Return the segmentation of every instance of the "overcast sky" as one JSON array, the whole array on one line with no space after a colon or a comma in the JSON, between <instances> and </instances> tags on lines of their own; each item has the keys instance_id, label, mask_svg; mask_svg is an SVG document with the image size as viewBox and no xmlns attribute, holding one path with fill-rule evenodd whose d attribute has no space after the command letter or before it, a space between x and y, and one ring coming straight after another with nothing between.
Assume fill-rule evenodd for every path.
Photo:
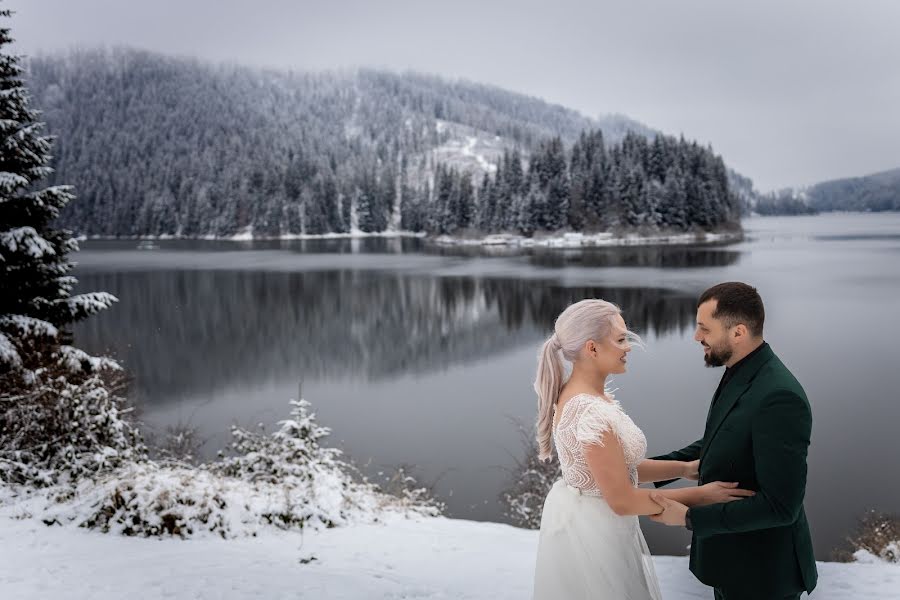
<instances>
[{"instance_id":1,"label":"overcast sky","mask_svg":"<svg viewBox=\"0 0 900 600\"><path fill-rule=\"evenodd\" d=\"M323 0L319 2L275 0L4 0L0 5L17 11L11 23L17 52L33 55L76 47L122 45L247 64L304 69L363 66L409 69L493 84L571 107L591 116L618 111L660 130L710 143L738 171L752 178L761 191L900 167L900 0L734 1L719 0L530 1L452 0L440 1Z\"/></svg>"}]
</instances>

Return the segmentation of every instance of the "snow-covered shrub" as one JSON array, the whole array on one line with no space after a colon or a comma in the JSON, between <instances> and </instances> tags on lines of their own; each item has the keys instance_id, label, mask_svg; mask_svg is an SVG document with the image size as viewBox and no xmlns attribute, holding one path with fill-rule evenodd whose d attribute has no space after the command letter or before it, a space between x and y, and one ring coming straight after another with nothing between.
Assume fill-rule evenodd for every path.
<instances>
[{"instance_id":1,"label":"snow-covered shrub","mask_svg":"<svg viewBox=\"0 0 900 600\"><path fill-rule=\"evenodd\" d=\"M162 465L152 461L140 461L128 464L117 470L92 478L81 479L72 487L58 487L39 499L45 503L39 510L41 519L48 525L74 523L82 527L126 535L138 535L147 537L176 536L187 537L200 528L226 537L231 525L228 521L228 500L238 501L241 490L236 491L223 484L222 480L207 472L187 466L171 464Z\"/></svg>"},{"instance_id":2,"label":"snow-covered shrub","mask_svg":"<svg viewBox=\"0 0 900 600\"><path fill-rule=\"evenodd\" d=\"M65 483L111 470L125 463L144 458L145 451L139 431L128 418L124 399L117 393L119 373L103 371L76 376L62 372L52 373L45 369L35 381L0 391L0 483L48 486Z\"/></svg>"},{"instance_id":3,"label":"snow-covered shrub","mask_svg":"<svg viewBox=\"0 0 900 600\"><path fill-rule=\"evenodd\" d=\"M292 407L289 418L279 423L279 429L270 435L236 427L232 428L231 456L222 456L220 461L205 467L223 476L238 478L249 483L275 485L286 491L288 503L281 505L282 510L260 513L264 521L280 526L302 526L311 520L329 527L344 523L356 517L371 518L373 510L408 511L424 515L439 515L444 508L423 488L419 487L411 476L405 475L401 486L388 492L366 480L351 463L344 461L340 450L323 446L321 441L330 434L330 429L318 424L308 402L302 399L289 401Z\"/></svg>"},{"instance_id":4,"label":"snow-covered shrub","mask_svg":"<svg viewBox=\"0 0 900 600\"><path fill-rule=\"evenodd\" d=\"M553 483L561 477L560 465L557 460L543 461L538 460L538 450L535 436L530 434L520 425L519 429L522 434L525 456L524 460L516 459L516 464L511 473L511 483L501 494L501 502L505 508L505 516L518 526L533 529L539 529L544 501Z\"/></svg>"},{"instance_id":5,"label":"snow-covered shrub","mask_svg":"<svg viewBox=\"0 0 900 600\"><path fill-rule=\"evenodd\" d=\"M852 561L863 562L884 562L900 564L900 517L871 510L860 518L855 532L847 538L847 547L835 552L835 559L846 562Z\"/></svg>"},{"instance_id":6,"label":"snow-covered shrub","mask_svg":"<svg viewBox=\"0 0 900 600\"><path fill-rule=\"evenodd\" d=\"M172 461L135 460L112 470L42 491L22 490L16 500L21 515L37 516L49 524L73 524L106 532L147 537L209 535L228 537L255 535L264 526L301 529L339 526L353 522L374 522L391 513L412 516L437 516L443 508L419 489L407 474L401 482L407 493L390 494L359 477L354 467L342 461L340 451L320 444L330 430L317 424L306 400L292 403L291 414L272 435L234 427L231 455L198 466Z\"/></svg>"},{"instance_id":7,"label":"snow-covered shrub","mask_svg":"<svg viewBox=\"0 0 900 600\"><path fill-rule=\"evenodd\" d=\"M231 448L235 455L227 456L220 451L221 461L209 466L221 474L253 481L262 481L274 483L290 480L308 480L319 470L331 470L340 464L340 450L322 447L320 440L330 434L330 429L317 424L313 414L309 412L310 403L302 399L298 401L291 400L290 418L279 423L279 429L270 436L263 431L253 432L233 425L231 433L233 438Z\"/></svg>"},{"instance_id":8,"label":"snow-covered shrub","mask_svg":"<svg viewBox=\"0 0 900 600\"><path fill-rule=\"evenodd\" d=\"M879 553L875 554L865 549L860 549L853 553L853 557L856 562L864 563L868 564L886 562L896 564L900 564L900 541L892 541L883 547Z\"/></svg>"},{"instance_id":9,"label":"snow-covered shrub","mask_svg":"<svg viewBox=\"0 0 900 600\"><path fill-rule=\"evenodd\" d=\"M173 425L167 425L161 436L145 430L144 433L151 459L169 462L179 462L194 465L198 464L200 450L208 440L200 437L198 428L188 423L179 422Z\"/></svg>"},{"instance_id":10,"label":"snow-covered shrub","mask_svg":"<svg viewBox=\"0 0 900 600\"><path fill-rule=\"evenodd\" d=\"M377 489L392 499L392 503L398 507L404 506L436 514L441 514L446 510L446 505L436 497L432 486L423 486L412 473L414 468L410 465L400 465L393 469L390 473L383 477L382 483L375 485Z\"/></svg>"},{"instance_id":11,"label":"snow-covered shrub","mask_svg":"<svg viewBox=\"0 0 900 600\"><path fill-rule=\"evenodd\" d=\"M199 534L211 534L225 538L254 535L264 526L275 526L282 529L332 527L356 521L375 521L379 514L377 497L365 490L345 486L339 473L320 473L313 483L254 481L222 475L209 468L145 461L132 464L96 480L82 480L76 490L49 497L60 502L55 507L51 501L40 517L48 524L74 522L83 527L118 534L147 537L179 536L184 538Z\"/></svg>"}]
</instances>

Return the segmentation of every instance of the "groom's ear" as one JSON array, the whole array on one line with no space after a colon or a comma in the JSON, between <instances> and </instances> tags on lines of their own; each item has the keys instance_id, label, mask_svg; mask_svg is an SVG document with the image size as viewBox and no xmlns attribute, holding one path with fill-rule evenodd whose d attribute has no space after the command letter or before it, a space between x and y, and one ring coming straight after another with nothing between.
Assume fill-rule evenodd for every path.
<instances>
[{"instance_id":1,"label":"groom's ear","mask_svg":"<svg viewBox=\"0 0 900 600\"><path fill-rule=\"evenodd\" d=\"M739 322L734 328L732 332L735 338L745 338L749 336L749 330L745 324Z\"/></svg>"}]
</instances>

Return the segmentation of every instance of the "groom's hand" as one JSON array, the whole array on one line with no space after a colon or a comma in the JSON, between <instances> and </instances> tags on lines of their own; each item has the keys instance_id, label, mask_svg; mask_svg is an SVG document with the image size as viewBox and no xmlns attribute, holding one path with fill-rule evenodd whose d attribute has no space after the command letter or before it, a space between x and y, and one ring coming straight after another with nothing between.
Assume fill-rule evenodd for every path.
<instances>
[{"instance_id":1,"label":"groom's hand","mask_svg":"<svg viewBox=\"0 0 900 600\"><path fill-rule=\"evenodd\" d=\"M685 526L686 522L685 517L688 507L676 501L670 499L655 491L650 491L650 499L664 509L661 513L654 515L650 515L650 519L656 522L672 526Z\"/></svg>"},{"instance_id":2,"label":"groom's hand","mask_svg":"<svg viewBox=\"0 0 900 600\"><path fill-rule=\"evenodd\" d=\"M699 469L700 459L692 461L686 462L684 464L684 472L681 476L685 479L692 480L696 481L699 480Z\"/></svg>"}]
</instances>

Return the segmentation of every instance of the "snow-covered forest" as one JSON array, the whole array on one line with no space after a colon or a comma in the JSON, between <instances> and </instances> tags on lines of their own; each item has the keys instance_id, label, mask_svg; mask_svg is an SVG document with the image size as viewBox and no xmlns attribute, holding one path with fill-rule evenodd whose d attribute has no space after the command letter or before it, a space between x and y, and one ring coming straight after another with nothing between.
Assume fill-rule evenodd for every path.
<instances>
[{"instance_id":1,"label":"snow-covered forest","mask_svg":"<svg viewBox=\"0 0 900 600\"><path fill-rule=\"evenodd\" d=\"M753 184L726 169L722 158L695 142L661 135L625 117L587 118L571 110L489 86L409 73L401 74L371 70L309 74L212 65L135 50L84 50L29 60L28 69L33 98L56 141L51 182L73 184L80 199L62 212L60 223L82 234L107 236L174 235L190 237L248 235L260 237L399 230L467 236L501 231L526 235L544 231L709 231L738 228L742 202Z\"/></svg>"},{"instance_id":2,"label":"snow-covered forest","mask_svg":"<svg viewBox=\"0 0 900 600\"><path fill-rule=\"evenodd\" d=\"M900 210L900 168L864 176L832 180L801 188L789 188L764 195L756 194L751 203L754 211L763 215L784 215L815 214L820 212L849 211L879 212Z\"/></svg>"}]
</instances>

